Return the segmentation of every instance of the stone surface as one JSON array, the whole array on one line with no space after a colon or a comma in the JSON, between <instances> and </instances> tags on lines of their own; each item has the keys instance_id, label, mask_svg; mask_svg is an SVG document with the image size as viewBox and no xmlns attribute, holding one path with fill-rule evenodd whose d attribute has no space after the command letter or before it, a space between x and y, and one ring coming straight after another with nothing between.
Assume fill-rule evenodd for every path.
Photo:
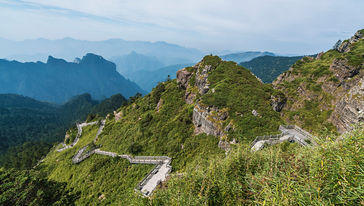
<instances>
[{"instance_id":1,"label":"stone surface","mask_svg":"<svg viewBox=\"0 0 364 206\"><path fill-rule=\"evenodd\" d=\"M213 67L210 65L205 65L204 67L200 68L197 69L196 76L195 86L197 86L199 93L202 95L206 94L209 90L210 89L209 87L210 85L208 81L208 74L212 69Z\"/></svg>"},{"instance_id":2,"label":"stone surface","mask_svg":"<svg viewBox=\"0 0 364 206\"><path fill-rule=\"evenodd\" d=\"M358 32L355 33L354 36L353 36L347 41L342 42L342 43L338 48L337 50L342 53L345 52L349 52L350 50L350 45L357 42L362 39L364 39L364 35L358 31Z\"/></svg>"},{"instance_id":3,"label":"stone surface","mask_svg":"<svg viewBox=\"0 0 364 206\"><path fill-rule=\"evenodd\" d=\"M227 119L229 113L225 112L220 112L218 108L216 107L205 107L198 104L194 107L193 114L193 122L195 126L195 134L205 133L209 135L213 135L219 137L223 136L225 134L222 128L222 121Z\"/></svg>"},{"instance_id":4,"label":"stone surface","mask_svg":"<svg viewBox=\"0 0 364 206\"><path fill-rule=\"evenodd\" d=\"M343 95L341 99L337 103L333 113L331 117L332 122L338 127L339 132L344 132L353 129L354 125L360 123L364 122L364 80L362 77L359 82L353 87L349 91L347 95Z\"/></svg>"},{"instance_id":5,"label":"stone surface","mask_svg":"<svg viewBox=\"0 0 364 206\"><path fill-rule=\"evenodd\" d=\"M188 72L186 68L184 68L182 69L177 71L176 75L177 83L179 83L181 87L181 88L186 89L187 89L190 78L192 74L191 72Z\"/></svg>"},{"instance_id":6,"label":"stone surface","mask_svg":"<svg viewBox=\"0 0 364 206\"><path fill-rule=\"evenodd\" d=\"M270 99L271 105L274 111L279 112L282 110L285 105L287 100L285 96L283 95L271 95L271 98Z\"/></svg>"}]
</instances>

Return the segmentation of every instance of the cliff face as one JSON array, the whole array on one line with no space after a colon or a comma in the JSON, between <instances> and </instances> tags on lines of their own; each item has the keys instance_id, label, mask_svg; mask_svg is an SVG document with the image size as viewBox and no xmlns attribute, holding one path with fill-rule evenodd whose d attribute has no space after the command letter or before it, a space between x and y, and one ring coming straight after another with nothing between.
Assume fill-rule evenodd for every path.
<instances>
[{"instance_id":1,"label":"cliff face","mask_svg":"<svg viewBox=\"0 0 364 206\"><path fill-rule=\"evenodd\" d=\"M341 133L352 129L354 125L363 122L364 102L364 91L363 87L364 67L364 38L363 31L358 31L354 36L340 44L338 48L319 55L315 58L310 57L306 57L300 60L287 71L279 76L273 83L274 87L284 93L288 100L283 109L282 116L289 122L298 124L307 129L319 132L325 127L330 130L336 130Z\"/></svg>"}]
</instances>

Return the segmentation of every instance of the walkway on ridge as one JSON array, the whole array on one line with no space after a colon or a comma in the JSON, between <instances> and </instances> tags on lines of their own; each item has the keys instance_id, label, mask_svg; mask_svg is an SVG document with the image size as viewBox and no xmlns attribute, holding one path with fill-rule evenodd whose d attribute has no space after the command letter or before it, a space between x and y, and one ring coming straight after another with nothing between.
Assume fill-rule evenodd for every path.
<instances>
[{"instance_id":1,"label":"walkway on ridge","mask_svg":"<svg viewBox=\"0 0 364 206\"><path fill-rule=\"evenodd\" d=\"M151 164L156 165L144 178L136 187L135 190L142 193L146 197L150 196L155 189L161 182L165 181L172 167L170 166L171 158L166 156L136 156L134 157L130 155L119 155L116 153L107 151L103 151L97 148L91 150L86 152L88 144L77 151L77 153L73 156L72 161L74 164L78 164L89 157L94 154L104 155L109 156L114 158L117 157L126 159L132 164ZM82 128L86 126L93 125L98 123L98 121L93 122L77 124L78 133L74 141L70 145L66 145L62 143L63 147L57 150L59 152L74 147L78 143L79 139L82 135ZM101 134L107 120L102 120L99 128L97 132L96 136L93 141L95 143L97 140L99 135Z\"/></svg>"}]
</instances>

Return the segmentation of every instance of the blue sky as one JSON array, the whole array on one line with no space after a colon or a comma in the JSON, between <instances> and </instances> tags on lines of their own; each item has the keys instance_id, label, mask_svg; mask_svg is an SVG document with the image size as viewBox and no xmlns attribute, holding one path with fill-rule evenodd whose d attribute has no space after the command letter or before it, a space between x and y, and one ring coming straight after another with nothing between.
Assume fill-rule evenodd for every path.
<instances>
[{"instance_id":1,"label":"blue sky","mask_svg":"<svg viewBox=\"0 0 364 206\"><path fill-rule=\"evenodd\" d=\"M338 39L345 39L351 36L356 30L364 28L364 0L358 0L22 0L0 0L0 38L19 40L39 38L56 39L68 37L87 40L103 40L111 38L121 38L127 40L164 41L207 51L229 50L234 51L259 50L270 51L288 54L309 54L329 49Z\"/></svg>"}]
</instances>

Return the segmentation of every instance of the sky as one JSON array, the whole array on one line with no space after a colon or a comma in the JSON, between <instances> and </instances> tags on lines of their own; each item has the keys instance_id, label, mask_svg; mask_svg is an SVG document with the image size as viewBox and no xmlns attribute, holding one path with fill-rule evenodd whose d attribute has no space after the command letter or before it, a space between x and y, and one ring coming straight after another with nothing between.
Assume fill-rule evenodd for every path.
<instances>
[{"instance_id":1,"label":"sky","mask_svg":"<svg viewBox=\"0 0 364 206\"><path fill-rule=\"evenodd\" d=\"M112 38L119 38L127 40L156 41L163 41L201 50L214 52L227 50L232 51L246 51L250 50L263 51L270 51L283 54L311 54L330 49L338 39L346 39L353 35L357 30L364 28L364 0L358 0L0 0L0 38L15 40L34 39L38 38L59 39L69 37L84 40L104 40Z\"/></svg>"}]
</instances>

